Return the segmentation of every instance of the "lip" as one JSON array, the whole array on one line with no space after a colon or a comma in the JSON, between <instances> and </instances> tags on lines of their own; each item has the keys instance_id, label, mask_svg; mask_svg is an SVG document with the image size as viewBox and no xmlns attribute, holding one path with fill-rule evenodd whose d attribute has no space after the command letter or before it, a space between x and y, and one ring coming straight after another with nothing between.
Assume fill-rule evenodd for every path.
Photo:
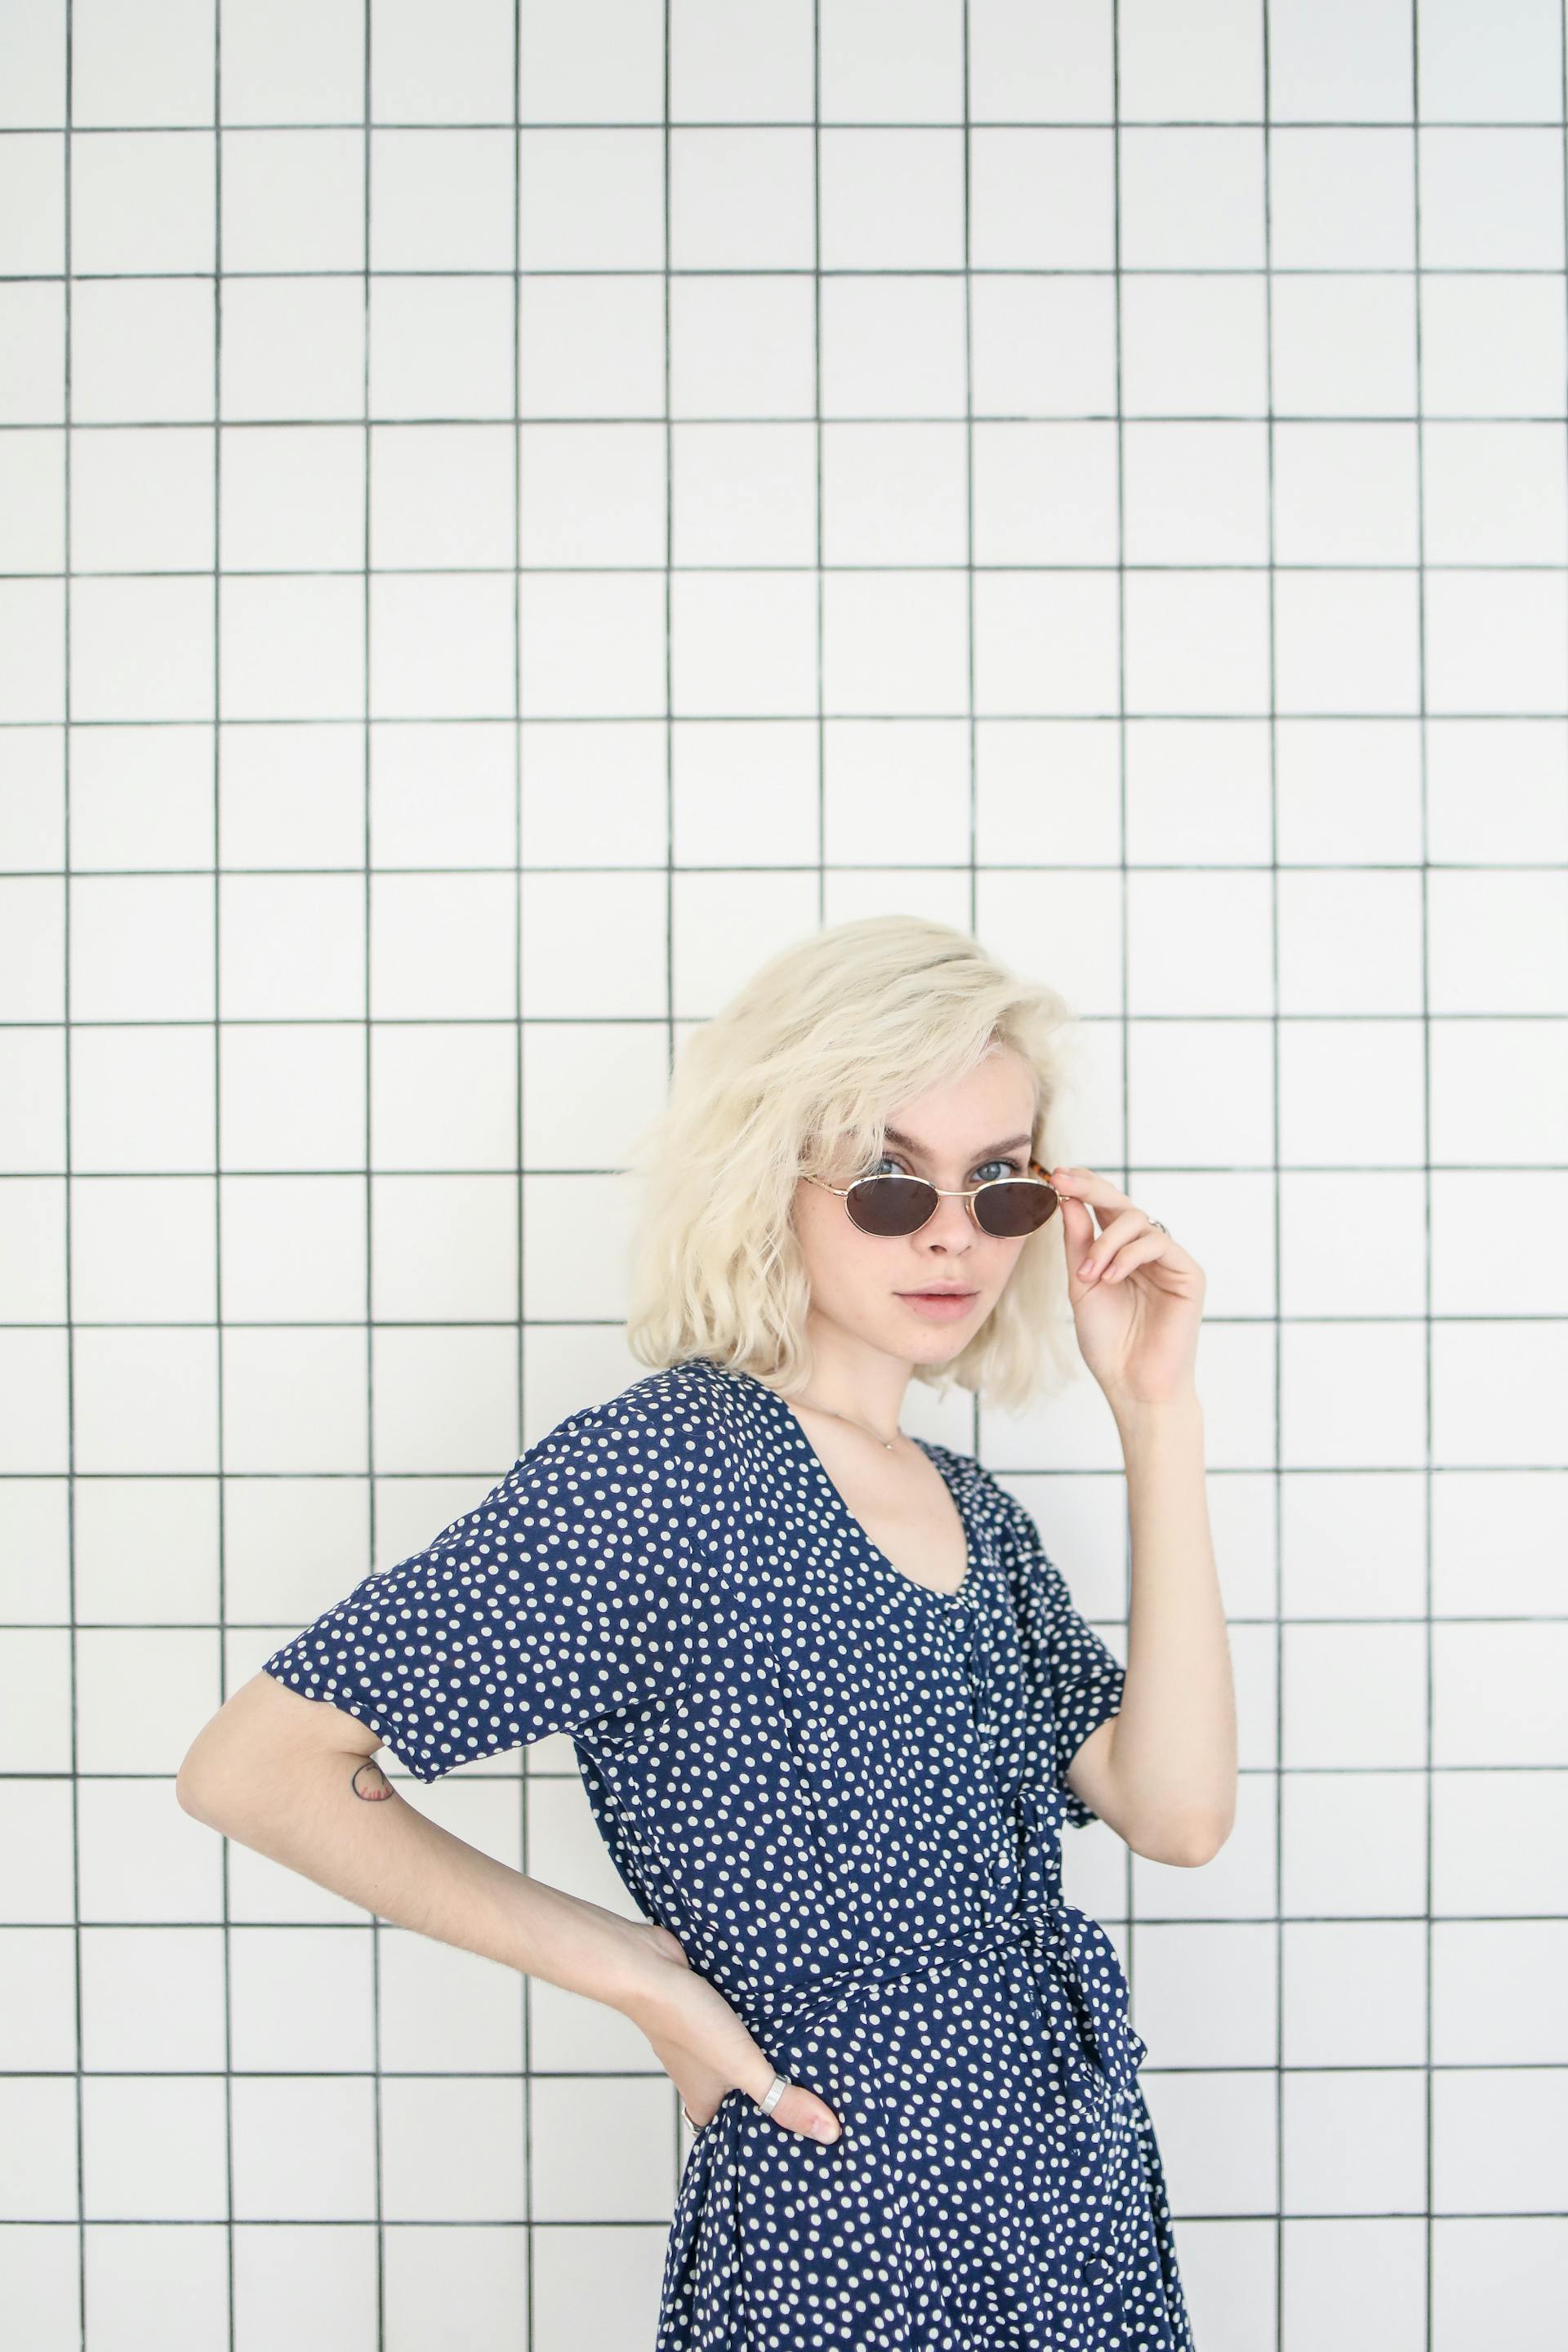
<instances>
[{"instance_id":1,"label":"lip","mask_svg":"<svg viewBox=\"0 0 1568 2352\"><path fill-rule=\"evenodd\" d=\"M979 1294L976 1290L940 1286L929 1291L914 1291L897 1294L913 1311L928 1319L945 1321L960 1319L973 1305Z\"/></svg>"}]
</instances>

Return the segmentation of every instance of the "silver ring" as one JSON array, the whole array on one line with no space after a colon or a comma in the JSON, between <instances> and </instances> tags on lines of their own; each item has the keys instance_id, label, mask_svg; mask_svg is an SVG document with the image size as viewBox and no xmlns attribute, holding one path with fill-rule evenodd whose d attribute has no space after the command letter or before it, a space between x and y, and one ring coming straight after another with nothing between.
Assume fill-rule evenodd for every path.
<instances>
[{"instance_id":1,"label":"silver ring","mask_svg":"<svg viewBox=\"0 0 1568 2352\"><path fill-rule=\"evenodd\" d=\"M1169 1234L1169 1229L1160 1220L1151 1219L1150 1223L1152 1227Z\"/></svg>"},{"instance_id":2,"label":"silver ring","mask_svg":"<svg viewBox=\"0 0 1568 2352\"><path fill-rule=\"evenodd\" d=\"M761 2100L753 2103L761 2115L767 2116L772 2114L787 2088L792 2087L791 2081L775 2071L768 2089Z\"/></svg>"}]
</instances>

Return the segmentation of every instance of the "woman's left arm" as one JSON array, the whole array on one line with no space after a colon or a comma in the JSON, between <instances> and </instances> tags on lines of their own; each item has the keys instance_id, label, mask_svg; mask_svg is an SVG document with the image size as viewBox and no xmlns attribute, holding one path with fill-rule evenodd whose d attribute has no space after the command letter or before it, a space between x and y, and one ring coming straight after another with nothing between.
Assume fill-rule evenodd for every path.
<instances>
[{"instance_id":1,"label":"woman's left arm","mask_svg":"<svg viewBox=\"0 0 1568 2352\"><path fill-rule=\"evenodd\" d=\"M1234 1826L1237 1789L1237 1732L1234 1680L1207 1510L1203 1414L1194 1375L1205 1281L1201 1265L1124 1193L1089 1169L1062 1167L1051 1172L1059 1193L1069 1293L1081 1352L1112 1407L1125 1461L1131 1558L1126 1681L1120 1711L1080 1747L1068 1777L1088 1802L1138 1853L1190 1866L1212 1859Z\"/></svg>"}]
</instances>

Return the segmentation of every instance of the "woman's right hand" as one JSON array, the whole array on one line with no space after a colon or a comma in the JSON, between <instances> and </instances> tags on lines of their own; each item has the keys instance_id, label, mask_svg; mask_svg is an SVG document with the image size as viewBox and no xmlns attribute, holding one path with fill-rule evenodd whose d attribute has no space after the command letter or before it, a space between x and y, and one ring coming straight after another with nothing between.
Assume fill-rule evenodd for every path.
<instances>
[{"instance_id":1,"label":"woman's right hand","mask_svg":"<svg viewBox=\"0 0 1568 2352\"><path fill-rule=\"evenodd\" d=\"M687 2117L700 2128L711 2120L730 2089L740 2088L759 2104L772 2083L774 2066L718 1990L693 1969L678 1937L663 1927L644 1923L641 1931L647 1958L628 1997L619 2004L646 2036L679 2091ZM826 2142L837 2140L841 2128L831 2109L815 2093L796 2083L783 2093L769 2119L778 2127Z\"/></svg>"}]
</instances>

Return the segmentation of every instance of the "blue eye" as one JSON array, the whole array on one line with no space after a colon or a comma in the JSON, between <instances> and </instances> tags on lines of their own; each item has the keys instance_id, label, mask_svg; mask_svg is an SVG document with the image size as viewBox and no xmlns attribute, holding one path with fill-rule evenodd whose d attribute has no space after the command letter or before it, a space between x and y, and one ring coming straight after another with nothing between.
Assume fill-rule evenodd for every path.
<instances>
[{"instance_id":1,"label":"blue eye","mask_svg":"<svg viewBox=\"0 0 1568 2352\"><path fill-rule=\"evenodd\" d=\"M973 1181L980 1182L1008 1176L1016 1176L1023 1172L1016 1159L997 1158L977 1165L972 1172ZM887 1173L907 1175L910 1172L908 1168L895 1154L886 1153L866 1172L869 1175Z\"/></svg>"}]
</instances>

